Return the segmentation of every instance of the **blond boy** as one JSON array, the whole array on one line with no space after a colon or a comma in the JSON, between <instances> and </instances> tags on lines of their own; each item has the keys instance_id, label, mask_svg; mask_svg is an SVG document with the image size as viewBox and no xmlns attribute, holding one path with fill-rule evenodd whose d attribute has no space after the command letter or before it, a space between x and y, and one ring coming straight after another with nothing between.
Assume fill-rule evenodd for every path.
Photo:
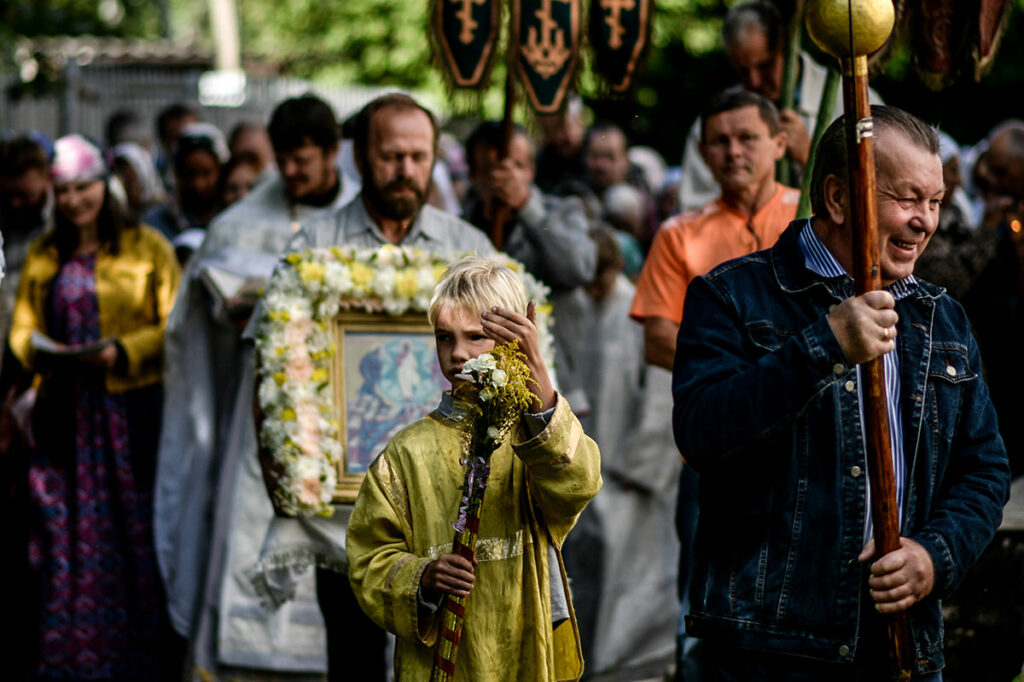
<instances>
[{"instance_id":1,"label":"blond boy","mask_svg":"<svg viewBox=\"0 0 1024 682\"><path fill-rule=\"evenodd\" d=\"M397 680L426 680L430 674L440 618L438 607L448 593L469 597L454 679L484 682L495 680L575 680L583 673L579 638L559 549L579 514L601 486L599 454L596 444L586 435L564 399L554 391L540 352L533 308L515 274L496 260L473 257L454 263L437 286L427 315L434 329L439 361L444 375L455 385L464 362L504 342L517 339L533 378L533 405L509 440L491 455L491 472L483 504L475 559L471 562L451 552L454 522L464 479L461 442L449 393L433 413L399 432L369 468L348 527L347 546L350 579L359 604L373 620L397 635L395 666Z\"/></svg>"}]
</instances>

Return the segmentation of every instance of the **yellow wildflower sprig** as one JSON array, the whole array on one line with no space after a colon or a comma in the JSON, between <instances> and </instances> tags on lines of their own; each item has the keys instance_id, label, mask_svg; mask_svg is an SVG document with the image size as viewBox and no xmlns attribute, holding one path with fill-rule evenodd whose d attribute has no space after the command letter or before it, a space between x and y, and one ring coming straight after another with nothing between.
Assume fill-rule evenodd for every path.
<instances>
[{"instance_id":1,"label":"yellow wildflower sprig","mask_svg":"<svg viewBox=\"0 0 1024 682\"><path fill-rule=\"evenodd\" d=\"M465 530L466 518L478 513L488 478L490 456L508 437L534 398L527 384L533 381L516 339L464 363L462 374L468 379L455 387L453 395L463 409L460 424L467 439L467 453L463 460L467 472L455 527L457 531Z\"/></svg>"}]
</instances>

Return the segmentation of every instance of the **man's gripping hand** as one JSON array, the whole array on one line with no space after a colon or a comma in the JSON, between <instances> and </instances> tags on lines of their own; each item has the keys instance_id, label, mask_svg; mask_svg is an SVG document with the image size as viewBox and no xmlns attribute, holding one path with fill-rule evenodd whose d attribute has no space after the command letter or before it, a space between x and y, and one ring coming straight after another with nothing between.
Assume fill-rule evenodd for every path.
<instances>
[{"instance_id":1,"label":"man's gripping hand","mask_svg":"<svg viewBox=\"0 0 1024 682\"><path fill-rule=\"evenodd\" d=\"M904 611L923 599L933 590L935 581L934 566L930 555L920 544L908 538L900 537L901 548L882 557L871 565L871 576L868 582L871 597L875 602L875 607L878 612L888 614ZM857 559L862 562L870 560L875 555L874 540L870 540Z\"/></svg>"},{"instance_id":2,"label":"man's gripping hand","mask_svg":"<svg viewBox=\"0 0 1024 682\"><path fill-rule=\"evenodd\" d=\"M437 559L429 563L421 578L420 585L426 589L462 597L468 597L473 588L475 580L474 567L478 563L474 557L472 562L461 556L453 553L441 554Z\"/></svg>"},{"instance_id":3,"label":"man's gripping hand","mask_svg":"<svg viewBox=\"0 0 1024 682\"><path fill-rule=\"evenodd\" d=\"M530 192L530 179L526 171L518 166L510 159L506 158L496 167L492 170L490 180L494 196L516 211L520 210L529 202Z\"/></svg>"},{"instance_id":4,"label":"man's gripping hand","mask_svg":"<svg viewBox=\"0 0 1024 682\"><path fill-rule=\"evenodd\" d=\"M798 113L791 109L784 109L780 114L780 127L787 135L787 156L798 163L806 166L809 156L811 144L810 136L806 126Z\"/></svg>"},{"instance_id":5,"label":"man's gripping hand","mask_svg":"<svg viewBox=\"0 0 1024 682\"><path fill-rule=\"evenodd\" d=\"M895 300L889 292L880 290L867 293L847 299L837 306L828 316L829 323L849 362L859 364L870 361L895 349L896 326L898 315L895 311Z\"/></svg>"}]
</instances>

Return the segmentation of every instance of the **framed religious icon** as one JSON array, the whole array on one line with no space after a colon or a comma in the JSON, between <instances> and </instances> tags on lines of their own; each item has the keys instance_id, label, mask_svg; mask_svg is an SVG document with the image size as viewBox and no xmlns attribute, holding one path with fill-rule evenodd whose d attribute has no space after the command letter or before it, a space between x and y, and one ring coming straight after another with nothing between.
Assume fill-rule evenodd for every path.
<instances>
[{"instance_id":1,"label":"framed religious icon","mask_svg":"<svg viewBox=\"0 0 1024 682\"><path fill-rule=\"evenodd\" d=\"M442 392L450 387L439 366L432 331L424 313L398 317L358 312L344 312L334 318L332 325L335 348L330 369L330 379L339 426L338 433L342 451L334 497L335 502L353 502L368 466L398 431L430 413L437 406Z\"/></svg>"},{"instance_id":2,"label":"framed religious icon","mask_svg":"<svg viewBox=\"0 0 1024 682\"><path fill-rule=\"evenodd\" d=\"M328 247L289 253L279 261L262 298L255 336L256 347L259 457L270 496L278 515L293 517L331 516L338 504L353 503L368 466L397 431L433 411L447 385L437 362L433 335L425 316L436 284L453 256L386 244L378 248ZM525 271L522 265L504 256L494 256L520 277L529 298L538 302L537 317L542 349L551 365L550 307L547 289Z\"/></svg>"}]
</instances>

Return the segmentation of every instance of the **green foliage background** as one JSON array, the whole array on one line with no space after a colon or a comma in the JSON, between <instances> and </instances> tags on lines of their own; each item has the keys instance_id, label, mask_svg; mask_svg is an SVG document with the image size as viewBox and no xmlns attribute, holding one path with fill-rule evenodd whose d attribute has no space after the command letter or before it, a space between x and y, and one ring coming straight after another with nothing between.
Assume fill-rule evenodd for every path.
<instances>
[{"instance_id":1,"label":"green foliage background","mask_svg":"<svg viewBox=\"0 0 1024 682\"><path fill-rule=\"evenodd\" d=\"M441 78L432 64L426 31L428 0L349 0L329 2L322 0L237 0L244 55L278 66L282 73L323 82L386 85L442 92ZM599 101L594 80L586 70L581 78L581 91L597 117L614 120L624 126L635 142L656 147L671 164L679 160L686 131L710 94L736 81L721 52L719 35L722 16L733 0L657 0L652 53L642 79L630 100ZM0 5L0 57L8 70L12 65L13 44L17 36L76 34L159 37L166 28L174 39L210 48L209 0L8 0ZM981 84L965 74L956 85L940 93L932 93L917 82L907 50L899 50L873 85L888 102L907 108L941 125L965 144L979 139L994 123L1024 111L1023 74L1017 65L1024 63L1024 42L1015 39L1024 29L1020 10L1024 0L1019 0L994 70ZM494 85L482 99L481 113L489 117L500 116L504 65L499 62L494 74Z\"/></svg>"}]
</instances>

